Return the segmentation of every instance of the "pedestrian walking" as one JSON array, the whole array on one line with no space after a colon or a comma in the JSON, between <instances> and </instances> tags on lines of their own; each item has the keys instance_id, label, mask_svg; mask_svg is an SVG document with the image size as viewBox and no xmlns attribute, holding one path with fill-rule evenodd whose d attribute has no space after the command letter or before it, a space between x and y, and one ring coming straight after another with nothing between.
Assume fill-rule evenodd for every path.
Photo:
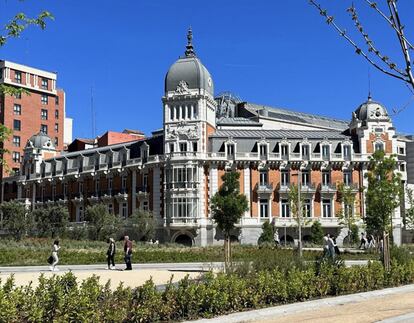
<instances>
[{"instance_id":1,"label":"pedestrian walking","mask_svg":"<svg viewBox=\"0 0 414 323\"><path fill-rule=\"evenodd\" d=\"M335 258L335 246L334 241L331 235L328 234L328 242L329 256L333 261Z\"/></svg>"},{"instance_id":2,"label":"pedestrian walking","mask_svg":"<svg viewBox=\"0 0 414 323\"><path fill-rule=\"evenodd\" d=\"M124 256L126 266L125 270L132 270L132 265L131 261L132 255L132 242L129 238L129 236L125 236L124 239L124 246L125 258Z\"/></svg>"},{"instance_id":3,"label":"pedestrian walking","mask_svg":"<svg viewBox=\"0 0 414 323\"><path fill-rule=\"evenodd\" d=\"M50 267L50 270L53 271L59 271L59 269L55 267L58 263L59 262L58 253L59 249L60 251L59 240L55 240L52 249L52 255L53 261Z\"/></svg>"},{"instance_id":4,"label":"pedestrian walking","mask_svg":"<svg viewBox=\"0 0 414 323\"><path fill-rule=\"evenodd\" d=\"M325 234L323 238L323 256L325 257L329 257L329 247L328 242L329 238L329 234Z\"/></svg>"},{"instance_id":5,"label":"pedestrian walking","mask_svg":"<svg viewBox=\"0 0 414 323\"><path fill-rule=\"evenodd\" d=\"M369 235L368 240L368 249L375 249L375 239L373 235L371 235L373 234Z\"/></svg>"},{"instance_id":6,"label":"pedestrian walking","mask_svg":"<svg viewBox=\"0 0 414 323\"><path fill-rule=\"evenodd\" d=\"M333 242L334 246L334 250L336 256L337 255L339 256L340 255L340 251L338 246L337 245L336 241L336 237L332 237Z\"/></svg>"},{"instance_id":7,"label":"pedestrian walking","mask_svg":"<svg viewBox=\"0 0 414 323\"><path fill-rule=\"evenodd\" d=\"M359 247L359 249L365 249L366 247L366 241L367 243L365 235L362 231L361 235L361 239Z\"/></svg>"},{"instance_id":8,"label":"pedestrian walking","mask_svg":"<svg viewBox=\"0 0 414 323\"><path fill-rule=\"evenodd\" d=\"M116 247L115 242L113 238L109 238L108 241L109 245L108 246L107 255L107 259L108 269L115 269L115 257Z\"/></svg>"},{"instance_id":9,"label":"pedestrian walking","mask_svg":"<svg viewBox=\"0 0 414 323\"><path fill-rule=\"evenodd\" d=\"M278 230L277 228L274 228L274 241L277 248L280 244L280 240Z\"/></svg>"}]
</instances>

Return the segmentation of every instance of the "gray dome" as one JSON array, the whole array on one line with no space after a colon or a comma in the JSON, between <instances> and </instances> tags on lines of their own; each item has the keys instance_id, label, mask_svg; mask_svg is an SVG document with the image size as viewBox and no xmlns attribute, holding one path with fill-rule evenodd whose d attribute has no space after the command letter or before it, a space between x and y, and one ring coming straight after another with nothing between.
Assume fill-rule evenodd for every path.
<instances>
[{"instance_id":1,"label":"gray dome","mask_svg":"<svg viewBox=\"0 0 414 323\"><path fill-rule=\"evenodd\" d=\"M27 141L26 148L46 149L55 149L55 147L51 139L48 135L41 133L37 133L39 134L34 135Z\"/></svg>"},{"instance_id":2,"label":"gray dome","mask_svg":"<svg viewBox=\"0 0 414 323\"><path fill-rule=\"evenodd\" d=\"M188 43L186 47L185 56L178 59L170 68L165 77L165 92L180 90L188 88L189 89L202 89L214 96L214 88L211 76L207 69L201 62L199 58L197 58L192 45L192 33L190 28L187 36L188 40Z\"/></svg>"},{"instance_id":3,"label":"gray dome","mask_svg":"<svg viewBox=\"0 0 414 323\"><path fill-rule=\"evenodd\" d=\"M360 105L355 111L355 117L359 119L361 121L384 120L389 120L389 116L386 109L382 104L372 100L370 96L367 101Z\"/></svg>"}]
</instances>

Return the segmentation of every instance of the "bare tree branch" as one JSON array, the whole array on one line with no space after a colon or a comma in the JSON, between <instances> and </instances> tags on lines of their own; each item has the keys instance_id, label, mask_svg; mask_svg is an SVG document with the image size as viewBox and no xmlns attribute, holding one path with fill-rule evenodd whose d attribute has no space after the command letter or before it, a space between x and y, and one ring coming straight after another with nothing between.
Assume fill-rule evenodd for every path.
<instances>
[{"instance_id":1,"label":"bare tree branch","mask_svg":"<svg viewBox=\"0 0 414 323\"><path fill-rule=\"evenodd\" d=\"M414 47L407 39L403 34L400 34L400 32L396 27L394 23L390 20L388 16L385 15L383 11L379 9L377 3L373 2L369 0L364 0L367 4L377 12L380 16L384 18L389 25L398 33L400 37L404 38L407 43L409 47L409 49L414 50Z\"/></svg>"},{"instance_id":2,"label":"bare tree branch","mask_svg":"<svg viewBox=\"0 0 414 323\"><path fill-rule=\"evenodd\" d=\"M337 25L334 21L334 17L328 15L327 10L322 8L320 4L317 3L313 0L309 0L310 4L316 7L319 11L320 15L326 17L326 22L334 28L338 33L341 36L345 39L355 48L355 52L363 57L373 66L380 71L385 74L403 81L408 83L411 82L404 77L393 73L388 71L379 65L368 56L351 38L347 35L345 30ZM414 82L413 85L414 88Z\"/></svg>"}]
</instances>

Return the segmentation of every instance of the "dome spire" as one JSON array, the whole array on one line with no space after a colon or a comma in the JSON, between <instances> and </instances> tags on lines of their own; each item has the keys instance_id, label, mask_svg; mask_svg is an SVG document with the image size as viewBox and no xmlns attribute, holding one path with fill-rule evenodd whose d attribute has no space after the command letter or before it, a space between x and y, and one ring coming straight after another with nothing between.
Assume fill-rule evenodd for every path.
<instances>
[{"instance_id":1,"label":"dome spire","mask_svg":"<svg viewBox=\"0 0 414 323\"><path fill-rule=\"evenodd\" d=\"M187 42L185 54L186 57L195 57L196 55L193 46L192 42L193 36L191 26L190 26L187 33Z\"/></svg>"}]
</instances>

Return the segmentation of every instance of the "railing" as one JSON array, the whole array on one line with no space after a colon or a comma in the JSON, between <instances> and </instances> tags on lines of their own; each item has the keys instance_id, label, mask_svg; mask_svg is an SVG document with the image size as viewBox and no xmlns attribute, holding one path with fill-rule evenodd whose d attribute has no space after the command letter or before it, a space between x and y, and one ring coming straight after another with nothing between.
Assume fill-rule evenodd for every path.
<instances>
[{"instance_id":1,"label":"railing","mask_svg":"<svg viewBox=\"0 0 414 323\"><path fill-rule=\"evenodd\" d=\"M214 153L208 153L208 157L211 158L219 158L221 159L226 157L226 154L222 152L216 152Z\"/></svg>"},{"instance_id":2,"label":"railing","mask_svg":"<svg viewBox=\"0 0 414 323\"><path fill-rule=\"evenodd\" d=\"M336 191L337 189L336 184L321 184L321 191Z\"/></svg>"},{"instance_id":3,"label":"railing","mask_svg":"<svg viewBox=\"0 0 414 323\"><path fill-rule=\"evenodd\" d=\"M311 183L303 184L302 182L301 187L301 191L316 191L316 185L315 183Z\"/></svg>"},{"instance_id":4,"label":"railing","mask_svg":"<svg viewBox=\"0 0 414 323\"><path fill-rule=\"evenodd\" d=\"M129 166L139 165L142 164L142 159L140 158L133 158L135 159L131 159L127 160L127 163L125 163Z\"/></svg>"},{"instance_id":5,"label":"railing","mask_svg":"<svg viewBox=\"0 0 414 323\"><path fill-rule=\"evenodd\" d=\"M262 184L258 183L255 188L258 194L271 194L273 191L273 184Z\"/></svg>"},{"instance_id":6,"label":"railing","mask_svg":"<svg viewBox=\"0 0 414 323\"><path fill-rule=\"evenodd\" d=\"M121 161L113 161L112 163L112 167L110 168L120 168L122 164Z\"/></svg>"},{"instance_id":7,"label":"railing","mask_svg":"<svg viewBox=\"0 0 414 323\"><path fill-rule=\"evenodd\" d=\"M319 153L313 153L311 154L312 158L313 159L320 160L321 158L321 154Z\"/></svg>"},{"instance_id":8,"label":"railing","mask_svg":"<svg viewBox=\"0 0 414 323\"><path fill-rule=\"evenodd\" d=\"M269 153L269 159L272 160L279 160L280 158L280 153Z\"/></svg>"},{"instance_id":9,"label":"railing","mask_svg":"<svg viewBox=\"0 0 414 323\"><path fill-rule=\"evenodd\" d=\"M67 170L67 174L69 175L73 174L77 174L79 170L79 168L77 167L72 167L74 168L70 168Z\"/></svg>"},{"instance_id":10,"label":"railing","mask_svg":"<svg viewBox=\"0 0 414 323\"><path fill-rule=\"evenodd\" d=\"M87 172L95 170L95 165L87 165L83 167L83 172Z\"/></svg>"},{"instance_id":11,"label":"railing","mask_svg":"<svg viewBox=\"0 0 414 323\"><path fill-rule=\"evenodd\" d=\"M193 224L197 223L197 218L193 217L172 217L174 218L170 218L170 223L175 224Z\"/></svg>"},{"instance_id":12,"label":"railing","mask_svg":"<svg viewBox=\"0 0 414 323\"><path fill-rule=\"evenodd\" d=\"M300 160L301 158L301 154L299 153L291 153L290 155L290 159Z\"/></svg>"}]
</instances>

